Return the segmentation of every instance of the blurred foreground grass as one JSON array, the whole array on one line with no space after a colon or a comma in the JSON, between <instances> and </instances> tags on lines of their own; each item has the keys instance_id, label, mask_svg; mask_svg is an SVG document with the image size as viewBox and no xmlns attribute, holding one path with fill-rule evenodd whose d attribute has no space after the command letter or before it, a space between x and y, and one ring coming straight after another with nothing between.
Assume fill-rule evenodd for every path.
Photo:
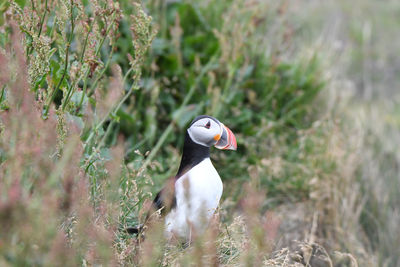
<instances>
[{"instance_id":1,"label":"blurred foreground grass","mask_svg":"<svg viewBox=\"0 0 400 267\"><path fill-rule=\"evenodd\" d=\"M400 7L396 2L356 1L357 9L342 1L309 1L305 4L298 1L146 1L140 4L126 1L15 1L1 3L0 58L0 176L0 247L0 265L138 265L142 266L179 265L317 266L360 266L399 266L400 233L397 226L400 215L399 171L400 157L398 150L400 119L396 89L400 83L394 71L399 64L397 35L390 34L400 23L394 18ZM225 122L237 134L238 153L212 153L213 160L224 182L225 190L218 221L190 248L185 249L163 242L161 231L151 231L143 244L121 232L118 228L139 223L145 211L144 204L178 168L185 127L197 114L210 114Z\"/></svg>"}]
</instances>

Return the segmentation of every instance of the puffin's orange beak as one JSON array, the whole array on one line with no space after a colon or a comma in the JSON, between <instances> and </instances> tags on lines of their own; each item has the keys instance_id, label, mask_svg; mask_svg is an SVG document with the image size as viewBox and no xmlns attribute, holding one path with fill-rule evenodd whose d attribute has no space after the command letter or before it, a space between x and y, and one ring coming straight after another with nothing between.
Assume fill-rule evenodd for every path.
<instances>
[{"instance_id":1,"label":"puffin's orange beak","mask_svg":"<svg viewBox=\"0 0 400 267\"><path fill-rule=\"evenodd\" d=\"M213 138L218 141L217 142L215 145L215 147L219 149L236 150L237 148L237 144L236 139L234 135L230 129L221 123L221 125L222 131L220 135L217 135Z\"/></svg>"}]
</instances>

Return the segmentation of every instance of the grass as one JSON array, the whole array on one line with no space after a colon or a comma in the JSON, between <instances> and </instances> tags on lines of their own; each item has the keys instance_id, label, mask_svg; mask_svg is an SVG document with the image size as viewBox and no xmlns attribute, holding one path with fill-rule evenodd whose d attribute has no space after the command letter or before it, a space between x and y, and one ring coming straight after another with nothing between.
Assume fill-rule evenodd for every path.
<instances>
[{"instance_id":1,"label":"grass","mask_svg":"<svg viewBox=\"0 0 400 267\"><path fill-rule=\"evenodd\" d=\"M344 1L309 1L300 9L297 2L231 0L227 1L145 1L140 3L99 1L6 1L0 5L0 224L0 266L107 265L166 266L206 265L249 266L398 266L400 235L396 223L399 218L398 168L399 118L397 87L399 80L392 70L398 67L394 29L399 26L395 16L400 7L394 0L384 5L373 1L357 1L357 10ZM183 143L183 133L191 119L200 114L214 115L230 127L237 136L239 150L235 153L212 152L212 158L224 182L224 195L218 215L205 234L187 248L164 242L162 231L150 230L143 242L119 230L142 222L149 202L165 180L176 173Z\"/></svg>"}]
</instances>

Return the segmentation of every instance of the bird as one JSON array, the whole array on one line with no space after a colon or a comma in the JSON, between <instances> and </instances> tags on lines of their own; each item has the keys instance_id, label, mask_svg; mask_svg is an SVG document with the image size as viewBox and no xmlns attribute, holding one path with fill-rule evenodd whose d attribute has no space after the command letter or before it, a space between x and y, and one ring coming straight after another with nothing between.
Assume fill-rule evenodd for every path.
<instances>
[{"instance_id":1,"label":"bird","mask_svg":"<svg viewBox=\"0 0 400 267\"><path fill-rule=\"evenodd\" d=\"M164 217L165 223L165 237L169 240L175 239L190 242L194 236L199 235L205 231L219 204L223 191L223 183L217 171L210 160L210 147L214 146L219 149L226 150L237 150L237 145L236 138L232 131L217 119L211 116L206 115L202 115L195 118L190 124L186 131L181 161L176 175L167 180L164 186L157 194L146 217L144 224L138 227L125 228L128 233L140 233L155 211L158 211Z\"/></svg>"}]
</instances>

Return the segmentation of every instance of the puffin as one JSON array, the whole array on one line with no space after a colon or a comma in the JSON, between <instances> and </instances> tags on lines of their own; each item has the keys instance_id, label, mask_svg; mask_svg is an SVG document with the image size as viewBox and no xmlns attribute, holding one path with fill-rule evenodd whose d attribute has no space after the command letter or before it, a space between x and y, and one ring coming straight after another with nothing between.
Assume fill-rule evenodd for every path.
<instances>
[{"instance_id":1,"label":"puffin","mask_svg":"<svg viewBox=\"0 0 400 267\"><path fill-rule=\"evenodd\" d=\"M157 194L146 217L144 224L139 227L127 228L127 233L141 233L145 225L157 214L161 214L165 221L165 237L169 240L183 240L190 243L194 237L200 235L205 231L219 204L223 191L223 183L217 171L210 160L210 148L213 146L218 149L227 150L237 150L237 145L236 138L231 130L214 117L206 115L202 115L195 118L190 124L185 134L182 156L177 174L167 180L164 186Z\"/></svg>"}]
</instances>

